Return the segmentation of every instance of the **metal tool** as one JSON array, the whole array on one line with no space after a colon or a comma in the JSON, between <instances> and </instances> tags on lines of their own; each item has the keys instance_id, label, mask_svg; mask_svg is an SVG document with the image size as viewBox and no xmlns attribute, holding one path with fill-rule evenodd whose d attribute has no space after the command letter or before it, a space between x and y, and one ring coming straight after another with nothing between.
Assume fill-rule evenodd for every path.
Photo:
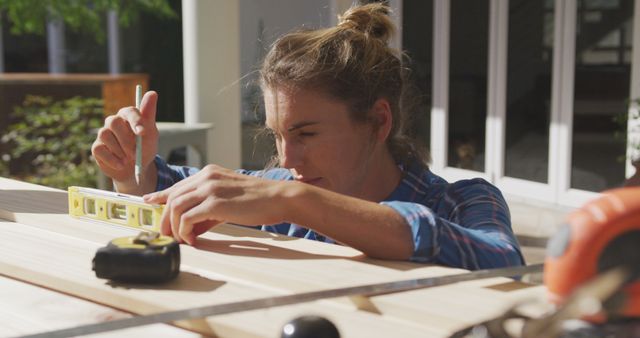
<instances>
[{"instance_id":1,"label":"metal tool","mask_svg":"<svg viewBox=\"0 0 640 338\"><path fill-rule=\"evenodd\" d=\"M189 319L203 318L211 316L289 305L325 299L356 295L367 296L400 292L446 285L467 281L498 277L514 277L542 271L543 264L481 270L474 271L460 274L436 277L413 279L316 291L228 303L147 315L53 331L26 336L32 338L53 337L67 337L92 334L158 323L163 323Z\"/></svg>"},{"instance_id":2,"label":"metal tool","mask_svg":"<svg viewBox=\"0 0 640 338\"><path fill-rule=\"evenodd\" d=\"M548 243L544 272L544 279L551 302L557 305L557 310L539 318L532 318L520 312L522 304L518 304L498 317L463 329L450 337L457 338L476 338L519 337L523 338L544 337L640 337L640 188L622 188L605 192L598 198L586 204L569 215L566 223ZM521 331L515 333L506 331L506 323L515 320L524 320Z\"/></svg>"},{"instance_id":3,"label":"metal tool","mask_svg":"<svg viewBox=\"0 0 640 338\"><path fill-rule=\"evenodd\" d=\"M517 304L498 317L463 329L453 334L450 338L536 338L540 337L555 338L569 336L571 331L564 325L571 320L577 320L596 315L604 309L613 310L615 302L611 302L621 291L624 285L629 282L630 269L619 267L608 271L579 287L565 303L556 310L539 318L533 318L523 313L520 308L527 303ZM508 321L523 320L522 327L519 332L510 332L507 328ZM582 337L601 337L598 335L587 335ZM580 327L584 331L584 326Z\"/></svg>"}]
</instances>

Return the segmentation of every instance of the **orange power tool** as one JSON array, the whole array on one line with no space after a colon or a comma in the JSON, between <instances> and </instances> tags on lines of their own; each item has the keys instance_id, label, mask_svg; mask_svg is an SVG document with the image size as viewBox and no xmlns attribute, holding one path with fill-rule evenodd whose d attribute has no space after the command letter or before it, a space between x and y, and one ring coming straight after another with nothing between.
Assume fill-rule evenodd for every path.
<instances>
[{"instance_id":1,"label":"orange power tool","mask_svg":"<svg viewBox=\"0 0 640 338\"><path fill-rule=\"evenodd\" d=\"M544 265L544 281L548 291L549 300L557 305L556 310L534 319L521 310L523 304L516 304L500 316L463 329L453 334L450 338L497 338L509 337L530 338L625 337L640 338L640 187L615 189L605 192L598 198L586 204L569 215L565 225L550 240L547 247L547 255ZM514 320L524 320L521 330L507 330L508 324ZM572 321L573 325L565 325Z\"/></svg>"},{"instance_id":2,"label":"orange power tool","mask_svg":"<svg viewBox=\"0 0 640 338\"><path fill-rule=\"evenodd\" d=\"M607 313L618 317L640 317L640 246L640 187L636 188L621 188L604 192L602 196L586 204L569 215L567 223L549 242L544 269L544 281L547 288L550 301L559 305L563 304L572 292L588 281L615 267L623 267L629 272L628 281L621 291L622 304L616 307L615 313Z\"/></svg>"}]
</instances>

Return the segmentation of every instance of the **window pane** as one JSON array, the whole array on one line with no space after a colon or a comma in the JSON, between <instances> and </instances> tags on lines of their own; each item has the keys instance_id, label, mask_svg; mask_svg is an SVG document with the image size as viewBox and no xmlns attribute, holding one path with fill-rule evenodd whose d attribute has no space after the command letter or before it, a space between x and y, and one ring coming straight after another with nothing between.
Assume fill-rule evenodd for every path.
<instances>
[{"instance_id":1,"label":"window pane","mask_svg":"<svg viewBox=\"0 0 640 338\"><path fill-rule=\"evenodd\" d=\"M489 1L485 0L470 1L462 0L452 0L451 5L450 47L449 122L448 155L448 166L480 171L484 171L485 133L486 109L487 104L488 28Z\"/></svg>"},{"instance_id":2,"label":"window pane","mask_svg":"<svg viewBox=\"0 0 640 338\"><path fill-rule=\"evenodd\" d=\"M572 147L572 159L571 188L598 191L620 185L624 179L625 165L623 160L626 148L626 124L617 123L615 118L624 114L627 108L630 80L630 63L633 5L633 0L603 1L578 1L576 51L573 136Z\"/></svg>"},{"instance_id":3,"label":"window pane","mask_svg":"<svg viewBox=\"0 0 640 338\"><path fill-rule=\"evenodd\" d=\"M550 109L553 35L554 31L554 5L552 1L510 0L509 5L508 64L507 76L506 129L505 175L544 183L548 182L548 157Z\"/></svg>"},{"instance_id":4,"label":"window pane","mask_svg":"<svg viewBox=\"0 0 640 338\"><path fill-rule=\"evenodd\" d=\"M415 87L410 89L417 91L417 102L408 102L408 108L411 113L409 127L412 134L429 149L430 139L430 117L432 85L432 61L433 1L408 1L403 3L403 48L409 57L409 63L411 71L410 80Z\"/></svg>"}]
</instances>

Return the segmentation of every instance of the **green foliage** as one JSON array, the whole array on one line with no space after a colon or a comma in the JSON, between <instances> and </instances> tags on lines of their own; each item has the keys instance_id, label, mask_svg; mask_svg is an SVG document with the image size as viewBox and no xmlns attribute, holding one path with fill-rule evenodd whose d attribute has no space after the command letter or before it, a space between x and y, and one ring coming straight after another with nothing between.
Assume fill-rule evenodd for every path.
<instances>
[{"instance_id":1,"label":"green foliage","mask_svg":"<svg viewBox=\"0 0 640 338\"><path fill-rule=\"evenodd\" d=\"M47 17L63 21L71 30L87 32L94 35L97 41L104 41L105 34L104 30L106 17L106 13L110 10L115 10L119 15L120 24L126 26L135 21L141 12L149 12L163 18L177 18L176 14L169 5L168 0L0 0L0 11L6 11L8 19L12 23L11 32L15 34L33 33L42 35L45 31Z\"/></svg>"},{"instance_id":2,"label":"green foliage","mask_svg":"<svg viewBox=\"0 0 640 338\"><path fill-rule=\"evenodd\" d=\"M618 129L614 133L614 137L615 139L628 144L631 149L636 151L640 151L640 141L636 138L632 136L632 139L627 139L629 133L632 135L640 133L640 124L637 123L640 119L640 115L636 109L632 110L629 108L633 105L640 107L640 99L636 99L629 102L627 111L618 114L613 118L614 122L618 125ZM628 154L626 154L618 158L619 162L624 162L627 158ZM632 162L638 160L637 155L632 154L630 159ZM631 121L635 121L636 123L629 123Z\"/></svg>"},{"instance_id":3,"label":"green foliage","mask_svg":"<svg viewBox=\"0 0 640 338\"><path fill-rule=\"evenodd\" d=\"M65 189L70 185L75 185L96 187L97 168L92 159L90 149L95 136L91 131L101 127L103 119L102 99L76 97L62 101L55 102L49 97L27 96L22 107L16 107L12 117L16 122L9 125L7 132L0 140L2 146L0 174L11 176L18 179L34 183Z\"/></svg>"}]
</instances>

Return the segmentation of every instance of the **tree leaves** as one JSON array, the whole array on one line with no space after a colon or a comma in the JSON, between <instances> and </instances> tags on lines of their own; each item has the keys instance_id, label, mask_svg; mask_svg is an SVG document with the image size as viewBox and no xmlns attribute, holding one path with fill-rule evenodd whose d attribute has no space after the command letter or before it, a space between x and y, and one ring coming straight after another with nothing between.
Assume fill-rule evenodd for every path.
<instances>
[{"instance_id":1,"label":"tree leaves","mask_svg":"<svg viewBox=\"0 0 640 338\"><path fill-rule=\"evenodd\" d=\"M141 12L147 12L163 18L178 18L167 0L0 0L0 11L6 11L8 19L11 23L11 32L15 34L24 34L29 33L41 35L45 33L47 19L60 20L70 29L77 32L81 31L94 35L97 41L101 42L105 39L106 13L110 10L115 10L119 15L120 24L125 27L137 19Z\"/></svg>"}]
</instances>

